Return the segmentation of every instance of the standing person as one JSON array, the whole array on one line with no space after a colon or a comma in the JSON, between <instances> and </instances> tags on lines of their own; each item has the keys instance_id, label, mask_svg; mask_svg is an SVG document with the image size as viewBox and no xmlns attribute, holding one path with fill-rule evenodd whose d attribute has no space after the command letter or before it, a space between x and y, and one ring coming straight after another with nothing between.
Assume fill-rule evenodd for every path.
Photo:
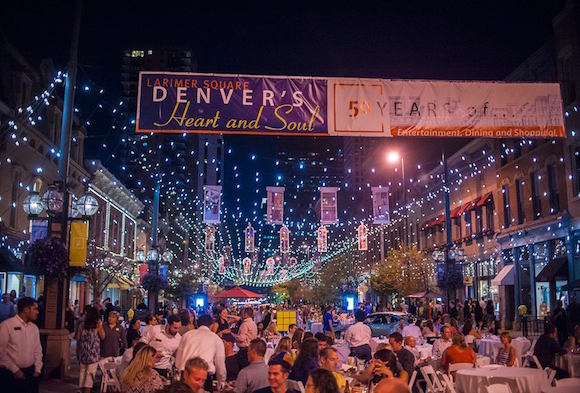
<instances>
[{"instance_id":1,"label":"standing person","mask_svg":"<svg viewBox=\"0 0 580 393\"><path fill-rule=\"evenodd\" d=\"M18 300L18 314L6 320L0 324L0 380L3 381L2 387L5 392L34 393L38 392L39 377L43 366L39 329L34 323L38 316L38 305L31 297L24 297Z\"/></svg>"},{"instance_id":2,"label":"standing person","mask_svg":"<svg viewBox=\"0 0 580 393\"><path fill-rule=\"evenodd\" d=\"M301 381L305 385L311 372L319 367L318 360L319 356L318 349L318 341L313 338L307 338L302 343L290 375L290 379Z\"/></svg>"},{"instance_id":3,"label":"standing person","mask_svg":"<svg viewBox=\"0 0 580 393\"><path fill-rule=\"evenodd\" d=\"M102 321L97 310L91 306L87 306L85 313L85 317L83 322L79 324L75 339L77 340L77 355L80 366L79 379L79 388L82 393L90 393L93 386L99 360L100 360L100 340L104 339L105 335Z\"/></svg>"},{"instance_id":4,"label":"standing person","mask_svg":"<svg viewBox=\"0 0 580 393\"><path fill-rule=\"evenodd\" d=\"M463 315L464 321L471 319L471 308L468 300L465 300L464 305L463 311Z\"/></svg>"},{"instance_id":5,"label":"standing person","mask_svg":"<svg viewBox=\"0 0 580 393\"><path fill-rule=\"evenodd\" d=\"M167 378L172 367L171 359L175 354L181 342L181 336L179 333L181 326L181 319L176 315L170 315L165 326L161 331L157 331L156 335L151 340L149 343L161 356L154 365L155 370L163 377Z\"/></svg>"},{"instance_id":6,"label":"standing person","mask_svg":"<svg viewBox=\"0 0 580 393\"><path fill-rule=\"evenodd\" d=\"M409 313L414 316L417 316L417 309L416 302L413 298L413 300L411 300L411 304L409 306Z\"/></svg>"},{"instance_id":7,"label":"standing person","mask_svg":"<svg viewBox=\"0 0 580 393\"><path fill-rule=\"evenodd\" d=\"M366 361L370 360L371 356L371 351L370 342L372 334L371 329L363 323L365 319L365 313L361 310L355 310L355 317L356 323L348 328L345 334L345 341L349 346L351 355Z\"/></svg>"},{"instance_id":8,"label":"standing person","mask_svg":"<svg viewBox=\"0 0 580 393\"><path fill-rule=\"evenodd\" d=\"M288 337L292 337L294 333L298 328L298 326L297 325L292 323L288 327ZM299 315L299 313L296 314Z\"/></svg>"},{"instance_id":9,"label":"standing person","mask_svg":"<svg viewBox=\"0 0 580 393\"><path fill-rule=\"evenodd\" d=\"M493 302L490 298L486 304L485 312L486 314L486 320L487 326L491 326L491 325L495 320L495 314Z\"/></svg>"},{"instance_id":10,"label":"standing person","mask_svg":"<svg viewBox=\"0 0 580 393\"><path fill-rule=\"evenodd\" d=\"M0 323L6 320L15 316L16 315L16 311L14 305L10 300L9 294L5 292L2 296L2 301L0 304Z\"/></svg>"},{"instance_id":11,"label":"standing person","mask_svg":"<svg viewBox=\"0 0 580 393\"><path fill-rule=\"evenodd\" d=\"M191 330L195 329L195 318L193 314L187 309L183 309L178 312L178 315L181 321L181 327L179 333L182 336L187 332Z\"/></svg>"},{"instance_id":12,"label":"standing person","mask_svg":"<svg viewBox=\"0 0 580 393\"><path fill-rule=\"evenodd\" d=\"M230 328L231 323L236 322L240 319L238 316L229 315L227 308L224 307L218 310L217 317L217 323L218 325L216 333L221 338L227 334L231 334L232 332Z\"/></svg>"},{"instance_id":13,"label":"standing person","mask_svg":"<svg viewBox=\"0 0 580 393\"><path fill-rule=\"evenodd\" d=\"M159 332L162 328L162 326L158 325L157 319L156 319L154 315L148 315L145 319L146 326L142 329L141 335L142 337L141 341L148 343L151 339L151 337L155 336L158 330Z\"/></svg>"},{"instance_id":14,"label":"standing person","mask_svg":"<svg viewBox=\"0 0 580 393\"><path fill-rule=\"evenodd\" d=\"M117 357L121 354L121 350L127 348L126 336L124 328L118 323L119 314L114 311L110 311L108 315L107 322L104 326L105 337L101 339L101 358L112 357Z\"/></svg>"},{"instance_id":15,"label":"standing person","mask_svg":"<svg viewBox=\"0 0 580 393\"><path fill-rule=\"evenodd\" d=\"M323 332L328 335L330 335L334 338L335 337L333 325L333 317L332 313L333 311L333 307L334 306L330 305L326 307L323 317Z\"/></svg>"},{"instance_id":16,"label":"standing person","mask_svg":"<svg viewBox=\"0 0 580 393\"><path fill-rule=\"evenodd\" d=\"M231 382L236 380L240 370L240 364L238 355L234 352L234 346L235 340L232 334L227 334L222 337L222 339L224 346L225 355L226 375L226 381Z\"/></svg>"},{"instance_id":17,"label":"standing person","mask_svg":"<svg viewBox=\"0 0 580 393\"><path fill-rule=\"evenodd\" d=\"M128 348L132 347L133 343L134 339L135 340L139 341L141 338L140 329L141 325L140 324L140 320L136 318L133 318L130 322L127 331L126 339Z\"/></svg>"},{"instance_id":18,"label":"standing person","mask_svg":"<svg viewBox=\"0 0 580 393\"><path fill-rule=\"evenodd\" d=\"M474 315L476 323L476 328L480 329L482 328L483 314L483 309L481 306L481 302L476 302L475 305L474 311Z\"/></svg>"},{"instance_id":19,"label":"standing person","mask_svg":"<svg viewBox=\"0 0 580 393\"><path fill-rule=\"evenodd\" d=\"M552 316L553 324L556 326L558 334L557 338L560 346L563 346L568 338L567 329L568 329L567 322L567 317L565 309L563 307L563 302L559 299L553 312L553 318Z\"/></svg>"},{"instance_id":20,"label":"standing person","mask_svg":"<svg viewBox=\"0 0 580 393\"><path fill-rule=\"evenodd\" d=\"M199 328L188 332L181 338L181 342L177 350L176 356L175 367L180 371L184 370L187 360L196 357L203 359L208 364L208 376L205 382L205 388L208 392L212 392L212 381L216 380L220 383L225 383L226 379L225 351L223 341L214 333L209 329L214 323L212 316L207 314L201 316L198 321Z\"/></svg>"},{"instance_id":21,"label":"standing person","mask_svg":"<svg viewBox=\"0 0 580 393\"><path fill-rule=\"evenodd\" d=\"M242 369L249 364L247 355L250 342L254 339L258 337L258 329L256 324L253 320L253 309L250 307L246 307L243 312L243 319L238 331L236 338L236 342L239 349L238 354Z\"/></svg>"},{"instance_id":22,"label":"standing person","mask_svg":"<svg viewBox=\"0 0 580 393\"><path fill-rule=\"evenodd\" d=\"M122 391L125 393L153 393L163 388L163 381L160 375L153 368L156 358L156 352L154 348L148 345L144 345L135 355L133 359L125 370L122 376Z\"/></svg>"},{"instance_id":23,"label":"standing person","mask_svg":"<svg viewBox=\"0 0 580 393\"><path fill-rule=\"evenodd\" d=\"M267 378L268 370L268 366L264 363L264 358L266 350L266 343L261 339L258 338L251 341L248 351L248 355L249 365L240 370L235 383L235 393L251 393L270 385Z\"/></svg>"},{"instance_id":24,"label":"standing person","mask_svg":"<svg viewBox=\"0 0 580 393\"><path fill-rule=\"evenodd\" d=\"M268 327L272 319L272 311L270 305L267 305L266 307L266 311L263 317L263 320L262 320L264 328Z\"/></svg>"}]
</instances>

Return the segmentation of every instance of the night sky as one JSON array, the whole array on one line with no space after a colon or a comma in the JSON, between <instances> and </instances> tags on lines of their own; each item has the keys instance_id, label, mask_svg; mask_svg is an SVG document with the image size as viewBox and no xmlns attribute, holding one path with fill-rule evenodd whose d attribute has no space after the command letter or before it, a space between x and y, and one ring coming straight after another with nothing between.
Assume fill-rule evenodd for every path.
<instances>
[{"instance_id":1,"label":"night sky","mask_svg":"<svg viewBox=\"0 0 580 393\"><path fill-rule=\"evenodd\" d=\"M285 75L486 80L501 80L526 58L550 38L552 31L551 20L564 5L564 0L543 1L426 1L306 2L246 1L229 2L217 1L196 2L192 1L84 1L79 59L79 84L89 81L106 89L111 99L119 96L122 49L182 45L191 47L197 59L199 72ZM66 65L72 25L73 1L12 1L3 5L2 32L33 65L44 57L51 57L60 70ZM227 137L226 144L236 147L235 154L262 153L253 141L246 137ZM393 142L405 150L416 150L417 139L401 139ZM467 141L435 141L440 147L452 150ZM89 148L88 154L98 155Z\"/></svg>"}]
</instances>

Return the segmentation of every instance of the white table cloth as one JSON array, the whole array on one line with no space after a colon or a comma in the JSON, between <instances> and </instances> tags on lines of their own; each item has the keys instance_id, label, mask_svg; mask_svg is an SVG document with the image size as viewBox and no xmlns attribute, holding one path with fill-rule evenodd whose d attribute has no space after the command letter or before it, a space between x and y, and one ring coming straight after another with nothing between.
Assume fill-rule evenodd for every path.
<instances>
[{"instance_id":1,"label":"white table cloth","mask_svg":"<svg viewBox=\"0 0 580 393\"><path fill-rule=\"evenodd\" d=\"M478 355L476 361L476 366L479 367L487 366L491 364L490 358L486 356ZM439 369L441 364L441 358L437 358L439 359L432 359L430 363L435 370Z\"/></svg>"},{"instance_id":2,"label":"white table cloth","mask_svg":"<svg viewBox=\"0 0 580 393\"><path fill-rule=\"evenodd\" d=\"M319 322L316 322L311 324L311 330L312 334L315 334L319 332L322 332L323 324Z\"/></svg>"},{"instance_id":3,"label":"white table cloth","mask_svg":"<svg viewBox=\"0 0 580 393\"><path fill-rule=\"evenodd\" d=\"M495 356L496 357L499 350L503 345L499 339L494 337L495 338L490 338L482 339L477 341L478 349L478 353L482 355L487 356L495 360ZM517 358L520 359L526 353L527 353L531 346L531 342L527 338L523 337L517 337L513 339L511 343L515 350Z\"/></svg>"},{"instance_id":4,"label":"white table cloth","mask_svg":"<svg viewBox=\"0 0 580 393\"><path fill-rule=\"evenodd\" d=\"M574 386L554 387L546 387L541 390L541 393L578 393L580 390L580 385L578 386Z\"/></svg>"},{"instance_id":5,"label":"white table cloth","mask_svg":"<svg viewBox=\"0 0 580 393\"><path fill-rule=\"evenodd\" d=\"M580 378L580 354L576 353L567 353L569 354L561 355L556 357L556 365L561 368L568 371L570 375L570 377L575 378Z\"/></svg>"},{"instance_id":6,"label":"white table cloth","mask_svg":"<svg viewBox=\"0 0 580 393\"><path fill-rule=\"evenodd\" d=\"M415 349L421 354L420 358L423 359L427 358L432 356L432 351L433 345L429 344L426 343L426 344L416 346Z\"/></svg>"},{"instance_id":7,"label":"white table cloth","mask_svg":"<svg viewBox=\"0 0 580 393\"><path fill-rule=\"evenodd\" d=\"M479 368L458 370L456 376L456 389L457 393L485 393L487 385L495 383L509 383L512 392L527 393L541 393L542 389L547 386L547 374L542 370L528 368L506 367L499 367L497 368Z\"/></svg>"}]
</instances>

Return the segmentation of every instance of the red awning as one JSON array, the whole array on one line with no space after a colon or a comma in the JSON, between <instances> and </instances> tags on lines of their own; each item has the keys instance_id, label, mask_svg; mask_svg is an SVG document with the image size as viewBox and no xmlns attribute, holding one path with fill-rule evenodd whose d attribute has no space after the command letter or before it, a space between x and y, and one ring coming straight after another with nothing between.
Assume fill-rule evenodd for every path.
<instances>
[{"instance_id":1,"label":"red awning","mask_svg":"<svg viewBox=\"0 0 580 393\"><path fill-rule=\"evenodd\" d=\"M263 298L264 296L245 289L240 287L235 287L228 290L219 293L214 296L216 298L233 298L242 299L259 298Z\"/></svg>"},{"instance_id":2,"label":"red awning","mask_svg":"<svg viewBox=\"0 0 580 393\"><path fill-rule=\"evenodd\" d=\"M493 200L491 191L487 193L481 197L477 203L477 207L480 207L486 204L489 200Z\"/></svg>"},{"instance_id":3,"label":"red awning","mask_svg":"<svg viewBox=\"0 0 580 393\"><path fill-rule=\"evenodd\" d=\"M460 206L454 209L450 212L450 217L452 218L456 218L460 216L460 211L462 211L462 206Z\"/></svg>"},{"instance_id":4,"label":"red awning","mask_svg":"<svg viewBox=\"0 0 580 393\"><path fill-rule=\"evenodd\" d=\"M445 221L445 217L444 214L442 214L428 221L423 225L423 229L426 229L440 224Z\"/></svg>"}]
</instances>

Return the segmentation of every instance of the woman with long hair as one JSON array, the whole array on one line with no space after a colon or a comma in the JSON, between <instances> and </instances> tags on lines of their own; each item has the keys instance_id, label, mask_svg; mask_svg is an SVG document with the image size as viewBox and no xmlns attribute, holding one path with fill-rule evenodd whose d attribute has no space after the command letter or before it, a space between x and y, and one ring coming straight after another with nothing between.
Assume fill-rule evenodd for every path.
<instances>
[{"instance_id":1,"label":"woman with long hair","mask_svg":"<svg viewBox=\"0 0 580 393\"><path fill-rule=\"evenodd\" d=\"M266 328L263 332L263 334L264 338L279 337L280 335L279 330L278 332L276 321L272 319Z\"/></svg>"},{"instance_id":2,"label":"woman with long hair","mask_svg":"<svg viewBox=\"0 0 580 393\"><path fill-rule=\"evenodd\" d=\"M282 337L278 343L275 350L274 354L272 355L271 359L276 359L283 360L287 362L292 366L294 363L294 357L292 353L291 340L289 337Z\"/></svg>"},{"instance_id":3,"label":"woman with long hair","mask_svg":"<svg viewBox=\"0 0 580 393\"><path fill-rule=\"evenodd\" d=\"M146 345L140 348L129 365L125 370L122 377L122 390L126 393L151 393L156 391L162 389L164 385L161 376L153 368L156 361L156 351L153 347Z\"/></svg>"},{"instance_id":4,"label":"woman with long hair","mask_svg":"<svg viewBox=\"0 0 580 393\"><path fill-rule=\"evenodd\" d=\"M100 340L106 336L97 310L91 306L87 306L85 310L85 316L84 320L79 326L76 334L77 346L77 356L80 364L79 383L79 387L80 391L86 393L90 392L93 386L98 363L100 359Z\"/></svg>"},{"instance_id":5,"label":"woman with long hair","mask_svg":"<svg viewBox=\"0 0 580 393\"><path fill-rule=\"evenodd\" d=\"M304 329L298 328L293 334L291 339L291 343L292 349L298 350L302 342L304 333Z\"/></svg>"},{"instance_id":6,"label":"woman with long hair","mask_svg":"<svg viewBox=\"0 0 580 393\"><path fill-rule=\"evenodd\" d=\"M390 349L383 348L376 351L367 368L360 373L356 378L363 383L369 383L378 384L382 379L389 378L399 378L407 382L409 377L406 371L401 368L396 356Z\"/></svg>"},{"instance_id":7,"label":"woman with long hair","mask_svg":"<svg viewBox=\"0 0 580 393\"><path fill-rule=\"evenodd\" d=\"M338 393L339 391L338 385L335 377L331 371L320 368L311 372L306 384L305 389L305 393Z\"/></svg>"},{"instance_id":8,"label":"woman with long hair","mask_svg":"<svg viewBox=\"0 0 580 393\"><path fill-rule=\"evenodd\" d=\"M319 368L318 359L319 359L318 344L318 340L313 338L309 338L304 340L300 346L299 352L292 369L289 378L295 380L300 381L305 385L311 372Z\"/></svg>"},{"instance_id":9,"label":"woman with long hair","mask_svg":"<svg viewBox=\"0 0 580 393\"><path fill-rule=\"evenodd\" d=\"M504 365L505 366L510 367L514 366L515 360L516 362L517 357L515 349L511 344L512 338L509 332L503 332L500 337L503 346L499 348L497 356L495 360L496 364Z\"/></svg>"}]
</instances>

